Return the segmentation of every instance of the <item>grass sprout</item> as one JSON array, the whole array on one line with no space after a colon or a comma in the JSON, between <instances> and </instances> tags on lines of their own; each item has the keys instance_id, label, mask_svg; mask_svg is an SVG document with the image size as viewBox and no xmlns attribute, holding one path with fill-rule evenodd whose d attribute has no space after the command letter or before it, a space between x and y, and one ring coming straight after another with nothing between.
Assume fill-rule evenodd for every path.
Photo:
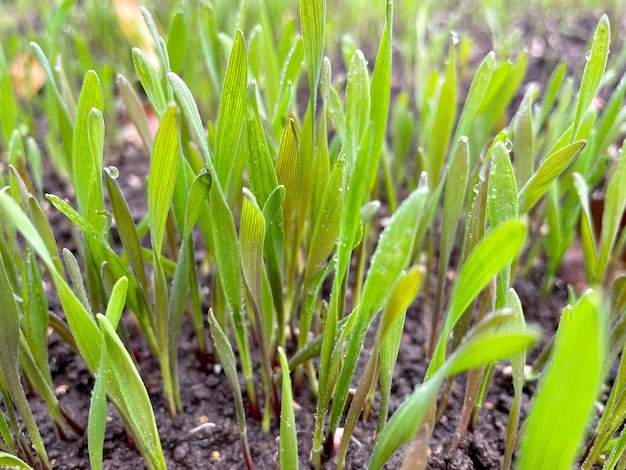
<instances>
[{"instance_id":1,"label":"grass sprout","mask_svg":"<svg viewBox=\"0 0 626 470\"><path fill-rule=\"evenodd\" d=\"M465 433L474 432L502 361L511 364L512 396L501 463L503 468L626 468L626 359L626 278L624 274L626 166L622 151L626 130L626 48L616 21L625 14L621 5L591 7L572 0L559 6L532 0L533 13L497 2L439 3L296 0L153 2L66 2L31 13L27 0L17 0L0 24L0 353L0 467L46 469L61 463L49 458L44 443L49 441L30 397L39 394L60 439L87 432L89 466L106 468L107 406L112 403L148 469L165 469L170 449L161 439L153 395L149 395L135 341L158 362L164 406L172 417L187 410L186 371L181 369L181 333L193 330L199 369L226 379L232 394L243 458L248 470L257 465L256 431L277 436L276 459L282 468L298 468L308 458L313 468L350 468L356 429L372 417L368 469L383 468L405 444L404 468L426 468L434 429L448 410L457 375L465 374L464 397L450 449L458 448ZM82 359L93 379L87 423L76 422L55 392L51 334L63 349ZM568 299L555 332L534 327L522 285L528 284L545 296L568 288ZM408 337L423 341L425 375L393 412L395 382ZM575 54L555 58L552 46L589 39L577 70ZM302 424L306 410L314 410L311 442L303 442ZM528 410L523 397L530 379L539 379ZM586 14L594 13L595 31L584 29ZM572 267L572 255L582 258L581 270ZM528 374L528 357L538 357Z\"/></svg>"}]
</instances>

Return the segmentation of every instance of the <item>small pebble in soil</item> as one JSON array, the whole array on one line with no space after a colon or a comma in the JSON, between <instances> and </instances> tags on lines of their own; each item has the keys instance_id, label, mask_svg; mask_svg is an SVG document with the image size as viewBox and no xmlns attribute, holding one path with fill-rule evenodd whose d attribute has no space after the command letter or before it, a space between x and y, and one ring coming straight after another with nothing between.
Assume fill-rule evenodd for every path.
<instances>
[{"instance_id":1,"label":"small pebble in soil","mask_svg":"<svg viewBox=\"0 0 626 470\"><path fill-rule=\"evenodd\" d=\"M205 449L209 448L211 445L211 440L209 439L200 439L202 440L194 441L193 443L194 445L198 445L200 448Z\"/></svg>"},{"instance_id":2,"label":"small pebble in soil","mask_svg":"<svg viewBox=\"0 0 626 470\"><path fill-rule=\"evenodd\" d=\"M182 442L174 449L173 456L174 460L178 462L183 462L189 452L189 444L186 442Z\"/></svg>"},{"instance_id":3,"label":"small pebble in soil","mask_svg":"<svg viewBox=\"0 0 626 470\"><path fill-rule=\"evenodd\" d=\"M218 376L214 375L209 375L206 380L205 382L208 387L213 388L217 387L221 382L220 378Z\"/></svg>"},{"instance_id":4,"label":"small pebble in soil","mask_svg":"<svg viewBox=\"0 0 626 470\"><path fill-rule=\"evenodd\" d=\"M211 395L208 389L204 384L205 383L201 383L195 385L191 388L193 392L193 398L198 401L209 400Z\"/></svg>"}]
</instances>

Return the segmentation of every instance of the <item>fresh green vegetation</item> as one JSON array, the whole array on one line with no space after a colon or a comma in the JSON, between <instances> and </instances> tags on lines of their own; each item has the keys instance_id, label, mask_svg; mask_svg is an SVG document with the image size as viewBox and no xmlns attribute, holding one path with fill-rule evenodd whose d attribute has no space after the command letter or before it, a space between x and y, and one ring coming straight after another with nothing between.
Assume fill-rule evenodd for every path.
<instances>
[{"instance_id":1,"label":"fresh green vegetation","mask_svg":"<svg viewBox=\"0 0 626 470\"><path fill-rule=\"evenodd\" d=\"M513 392L502 468L566 470L577 461L583 468L626 469L626 275L622 274L626 234L621 223L626 203L626 159L621 152L626 130L626 40L617 23L626 13L619 2L597 8L607 13L593 17L586 2L533 2L536 18L504 1L424 2L292 0L151 2L142 8L133 0L40 3L21 0L2 7L21 24L0 20L0 468L52 468L26 392L38 391L58 431L87 432L91 468L102 469L108 402L115 407L149 470L167 468L155 412L132 351L129 324L138 325L142 340L159 363L165 400L171 416L183 412L178 363L180 331L186 321L194 327L200 366L219 363L233 396L245 465L254 468L247 423L259 419L264 432L278 435L277 460L288 470L309 459L317 469L333 454L342 469L361 416L376 407L379 419L368 468L379 469L397 452L404 452L406 468L425 468L431 434L446 408L455 375L466 373L465 396L456 439L476 424L497 363L511 364ZM539 265L546 267L538 289L549 295L567 253L579 249L585 262L580 285L572 286L556 332L542 331L528 322L514 283ZM47 347L50 328L82 359L95 379L87 423L75 423L55 394ZM572 18L558 34L571 34L577 18L593 19L595 26L577 64L545 54L550 70L539 69L537 82L527 80L536 52L519 49L521 36L544 36L538 18ZM409 311L422 320L429 366L419 385L390 416L392 383ZM122 183L125 164L111 165L130 128L134 146L147 153L144 199L139 206ZM296 398L305 386L311 389L316 409L311 455L300 455ZM526 419L520 419L524 384L539 379ZM56 237L60 215L73 236L70 245ZM51 173L69 189L53 188L45 181ZM490 51L471 34L491 36ZM596 192L603 193L603 212L593 203ZM41 7L33 23L31 2ZM61 308L51 312L52 298Z\"/></svg>"}]
</instances>

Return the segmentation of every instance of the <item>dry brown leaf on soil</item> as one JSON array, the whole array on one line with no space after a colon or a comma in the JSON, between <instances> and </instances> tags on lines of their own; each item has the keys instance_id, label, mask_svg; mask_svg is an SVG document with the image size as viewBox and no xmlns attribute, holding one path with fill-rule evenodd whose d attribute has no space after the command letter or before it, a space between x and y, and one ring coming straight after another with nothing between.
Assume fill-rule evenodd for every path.
<instances>
[{"instance_id":1,"label":"dry brown leaf on soil","mask_svg":"<svg viewBox=\"0 0 626 470\"><path fill-rule=\"evenodd\" d=\"M26 99L31 98L37 94L42 88L46 82L46 78L44 70L34 56L23 53L14 58L9 67L9 72L15 94L20 99Z\"/></svg>"}]
</instances>

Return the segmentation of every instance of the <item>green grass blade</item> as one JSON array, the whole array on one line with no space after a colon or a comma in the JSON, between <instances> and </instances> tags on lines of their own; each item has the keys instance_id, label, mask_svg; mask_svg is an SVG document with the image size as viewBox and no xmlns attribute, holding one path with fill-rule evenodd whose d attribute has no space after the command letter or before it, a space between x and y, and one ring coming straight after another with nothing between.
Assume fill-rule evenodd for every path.
<instances>
[{"instance_id":1,"label":"green grass blade","mask_svg":"<svg viewBox=\"0 0 626 470\"><path fill-rule=\"evenodd\" d=\"M352 167L354 167L357 157L358 149L361 144L366 129L370 122L370 92L369 75L365 58L361 51L357 50L351 60L348 75L348 80L346 90L346 142L348 157ZM372 136L375 131L372 128Z\"/></svg>"},{"instance_id":2,"label":"green grass blade","mask_svg":"<svg viewBox=\"0 0 626 470\"><path fill-rule=\"evenodd\" d=\"M248 88L247 97L246 120L247 126L247 164L250 187L257 200L260 207L264 206L270 194L278 185L274 166L263 128L259 113L256 95L256 86L253 82Z\"/></svg>"},{"instance_id":3,"label":"green grass blade","mask_svg":"<svg viewBox=\"0 0 626 470\"><path fill-rule=\"evenodd\" d=\"M0 331L0 372L2 376L2 382L8 391L12 401L15 405L24 421L34 448L37 454L41 464L45 468L51 468L47 456L44 444L21 384L18 363L18 359L20 331L19 320L20 316L14 293L5 268L5 262L0 255L0 323L2 327Z\"/></svg>"},{"instance_id":4,"label":"green grass blade","mask_svg":"<svg viewBox=\"0 0 626 470\"><path fill-rule=\"evenodd\" d=\"M141 14L146 25L151 35L158 52L163 65L167 70L169 67L169 59L166 46L164 42L160 36L155 22L153 17L149 11L144 7L140 7Z\"/></svg>"},{"instance_id":5,"label":"green grass blade","mask_svg":"<svg viewBox=\"0 0 626 470\"><path fill-rule=\"evenodd\" d=\"M452 39L449 42L449 50L447 62L445 78L441 88L435 116L431 133L427 141L425 153L428 164L427 171L433 181L438 180L444 165L451 135L457 111L457 83L455 49Z\"/></svg>"},{"instance_id":6,"label":"green grass blade","mask_svg":"<svg viewBox=\"0 0 626 470\"><path fill-rule=\"evenodd\" d=\"M88 219L98 228L102 228L105 224L105 219L101 215L104 211L104 206L102 182L103 160L105 130L103 116L101 111L97 109L91 109L88 115L88 136L93 168L93 172L89 187L88 208Z\"/></svg>"},{"instance_id":7,"label":"green grass blade","mask_svg":"<svg viewBox=\"0 0 626 470\"><path fill-rule=\"evenodd\" d=\"M373 127L372 156L376 161L371 165L374 169L378 168L378 162L380 158L387 130L387 124L389 112L391 83L392 57L393 4L391 0L386 1L385 25L380 43L372 77L370 89L370 119ZM373 188L376 174L374 170L370 175L368 189Z\"/></svg>"},{"instance_id":8,"label":"green grass blade","mask_svg":"<svg viewBox=\"0 0 626 470\"><path fill-rule=\"evenodd\" d=\"M441 233L440 254L437 270L437 286L432 326L431 344L433 343L438 330L438 325L443 299L447 271L451 253L453 249L460 217L463 210L469 174L469 149L467 137L461 137L451 158L449 171L446 179Z\"/></svg>"},{"instance_id":9,"label":"green grass blade","mask_svg":"<svg viewBox=\"0 0 626 470\"><path fill-rule=\"evenodd\" d=\"M232 308L235 315L241 314L241 295L240 254L240 249L235 228L234 221L232 213L223 199L218 196L215 183L210 192L210 203L211 219L213 223L214 247L219 273L228 304Z\"/></svg>"},{"instance_id":10,"label":"green grass blade","mask_svg":"<svg viewBox=\"0 0 626 470\"><path fill-rule=\"evenodd\" d=\"M217 177L206 134L202 125L202 120L200 117L200 113L189 88L181 78L173 72L167 72L166 75L168 81L187 121L193 132L193 136L196 140L205 159L206 165L213 180L212 193L223 200L222 204L226 204L224 197L224 191ZM234 218L233 220L233 232L234 230Z\"/></svg>"},{"instance_id":11,"label":"green grass blade","mask_svg":"<svg viewBox=\"0 0 626 470\"><path fill-rule=\"evenodd\" d=\"M518 187L523 187L534 172L534 160L535 150L534 135L532 117L532 97L534 93L534 87L529 86L526 91L514 119L513 126L513 149L515 157L514 161L514 165L516 181Z\"/></svg>"},{"instance_id":12,"label":"green grass blade","mask_svg":"<svg viewBox=\"0 0 626 470\"><path fill-rule=\"evenodd\" d=\"M213 229L214 250L221 284L226 302L231 312L243 370L247 384L248 394L250 396L252 413L255 414L257 405L255 400L251 358L249 350L248 338L241 297L242 277L240 264L241 260L240 246L237 237L233 216L223 197L218 191L218 184L213 184L210 194L210 210Z\"/></svg>"},{"instance_id":13,"label":"green grass blade","mask_svg":"<svg viewBox=\"0 0 626 470\"><path fill-rule=\"evenodd\" d=\"M414 129L414 124L415 120L409 106L409 98L407 92L402 92L396 96L391 113L390 131L391 147L396 164L395 174L395 180L400 184L410 176L405 174L405 168L411 148ZM396 206L395 201L390 200L390 204L394 202L393 211ZM429 151L428 155L432 155L433 151Z\"/></svg>"},{"instance_id":14,"label":"green grass blade","mask_svg":"<svg viewBox=\"0 0 626 470\"><path fill-rule=\"evenodd\" d=\"M90 137L90 115L93 108L101 111L103 107L103 98L99 77L91 70L85 76L78 104L73 144L72 169L73 179L79 211L86 219L93 223L96 217L102 218L89 212L92 209L90 191L98 182L101 189L101 174L97 172L98 167L95 160L95 156L92 151Z\"/></svg>"},{"instance_id":15,"label":"green grass blade","mask_svg":"<svg viewBox=\"0 0 626 470\"><path fill-rule=\"evenodd\" d=\"M596 126L596 143L597 141L596 151L601 152L606 151L607 147L617 141L620 128L626 119L624 115L622 104L626 93L626 74L624 74L612 94L610 99L606 105Z\"/></svg>"},{"instance_id":16,"label":"green grass blade","mask_svg":"<svg viewBox=\"0 0 626 470\"><path fill-rule=\"evenodd\" d=\"M623 213L626 206L626 159L622 153L618 162L616 170L609 183L606 191L604 211L602 217L602 226L599 243L599 252L598 259L594 273L593 282L600 283L604 277L609 258L617 237Z\"/></svg>"},{"instance_id":17,"label":"green grass blade","mask_svg":"<svg viewBox=\"0 0 626 470\"><path fill-rule=\"evenodd\" d=\"M320 81L321 109L320 108L315 130L316 135L315 138L316 146L313 153L312 166L313 164L313 172L311 176L312 183L312 192L310 204L310 224L314 227L320 206L331 172L331 164L328 145L328 132L326 114L327 106L332 77L331 66L330 62L326 56L323 61Z\"/></svg>"},{"instance_id":18,"label":"green grass blade","mask_svg":"<svg viewBox=\"0 0 626 470\"><path fill-rule=\"evenodd\" d=\"M285 199L282 207L283 219L283 225L286 236L289 240L292 232L292 222L296 205L298 191L299 171L299 144L293 119L289 119L285 125L281 138L276 165L276 169L277 183L285 187Z\"/></svg>"},{"instance_id":19,"label":"green grass blade","mask_svg":"<svg viewBox=\"0 0 626 470\"><path fill-rule=\"evenodd\" d=\"M148 154L152 154L152 137L146 113L140 100L132 85L125 76L118 74L116 82L122 100L130 118L136 129Z\"/></svg>"},{"instance_id":20,"label":"green grass blade","mask_svg":"<svg viewBox=\"0 0 626 470\"><path fill-rule=\"evenodd\" d=\"M337 247L337 269L336 280L343 279L347 272L350 258L350 254L353 248L361 226L361 221L352 215L360 211L366 191L366 184L369 173L369 166L371 145L361 145L358 156L356 167L348 178L348 188L340 226ZM371 127L368 127L364 142L371 140ZM348 163L350 160L348 155Z\"/></svg>"},{"instance_id":21,"label":"green grass blade","mask_svg":"<svg viewBox=\"0 0 626 470\"><path fill-rule=\"evenodd\" d=\"M7 65L4 47L0 46L0 97L2 97L2 105L0 108L0 125L2 129L2 135L4 143L8 142L12 133L16 127L17 113L17 108L18 108L15 96L13 92L13 88L9 73L9 69Z\"/></svg>"},{"instance_id":22,"label":"green grass blade","mask_svg":"<svg viewBox=\"0 0 626 470\"><path fill-rule=\"evenodd\" d=\"M423 266L416 266L407 271L399 280L396 284L381 317L377 342L379 348L386 340L388 335L402 314L406 310L417 295L420 289L425 272Z\"/></svg>"},{"instance_id":23,"label":"green grass blade","mask_svg":"<svg viewBox=\"0 0 626 470\"><path fill-rule=\"evenodd\" d=\"M102 232L97 229L86 217L84 217L73 208L65 201L56 195L50 194L46 194L46 197L50 203L80 229L84 234L97 240L106 245L107 243Z\"/></svg>"},{"instance_id":24,"label":"green grass blade","mask_svg":"<svg viewBox=\"0 0 626 470\"><path fill-rule=\"evenodd\" d=\"M20 186L28 188L24 193L34 193L32 186L26 183L27 179L31 179L29 175L19 171L20 167L24 167L25 153L22 136L17 129L14 130L8 143L8 162L11 166L12 172L10 179L10 184L14 196L16 200L19 198Z\"/></svg>"},{"instance_id":25,"label":"green grass blade","mask_svg":"<svg viewBox=\"0 0 626 470\"><path fill-rule=\"evenodd\" d=\"M326 19L326 0L300 0L300 16L302 33L308 73L310 96L310 102L313 103L313 110L315 107L319 78L324 50L324 43Z\"/></svg>"},{"instance_id":26,"label":"green grass blade","mask_svg":"<svg viewBox=\"0 0 626 470\"><path fill-rule=\"evenodd\" d=\"M128 279L122 276L115 284L112 289L106 311L106 316L113 328L116 329L120 320L125 305L128 288Z\"/></svg>"},{"instance_id":27,"label":"green grass blade","mask_svg":"<svg viewBox=\"0 0 626 470\"><path fill-rule=\"evenodd\" d=\"M320 209L312 235L305 274L305 285L325 268L328 257L336 241L342 214L343 201L347 183L347 175L348 165L345 157L340 155L337 159L323 197Z\"/></svg>"},{"instance_id":28,"label":"green grass blade","mask_svg":"<svg viewBox=\"0 0 626 470\"><path fill-rule=\"evenodd\" d=\"M263 255L263 244L266 226L263 215L254 198L248 191L244 189L244 193L245 197L243 203L240 225L240 242L242 270L244 275L244 279L251 295L253 301L257 303L257 309L261 307L262 289ZM260 329L262 325L256 325Z\"/></svg>"},{"instance_id":29,"label":"green grass blade","mask_svg":"<svg viewBox=\"0 0 626 470\"><path fill-rule=\"evenodd\" d=\"M540 129L544 124L546 119L553 107L555 101L558 95L564 80L567 69L567 61L563 58L555 68L550 77L546 87L538 113L536 129Z\"/></svg>"},{"instance_id":30,"label":"green grass blade","mask_svg":"<svg viewBox=\"0 0 626 470\"><path fill-rule=\"evenodd\" d=\"M342 103L342 101L337 90L331 86L329 91L328 114L333 124L333 126L341 142L346 141L346 120Z\"/></svg>"},{"instance_id":31,"label":"green grass blade","mask_svg":"<svg viewBox=\"0 0 626 470\"><path fill-rule=\"evenodd\" d=\"M170 63L170 69L178 73L184 64L188 41L188 33L187 20L182 12L178 11L174 14L168 36L167 45L167 50Z\"/></svg>"},{"instance_id":32,"label":"green grass blade","mask_svg":"<svg viewBox=\"0 0 626 470\"><path fill-rule=\"evenodd\" d=\"M401 445L407 442L414 437L423 422L426 410L435 399L440 386L445 378L443 374L437 374L429 380L420 385L416 389L396 410L382 433L377 438L376 443L368 465L368 470L377 470L382 468L385 463Z\"/></svg>"},{"instance_id":33,"label":"green grass blade","mask_svg":"<svg viewBox=\"0 0 626 470\"><path fill-rule=\"evenodd\" d=\"M163 117L166 111L168 105L157 71L143 51L135 47L132 52L133 63L137 74L150 103L154 109L158 117Z\"/></svg>"},{"instance_id":34,"label":"green grass blade","mask_svg":"<svg viewBox=\"0 0 626 470\"><path fill-rule=\"evenodd\" d=\"M512 377L514 391L514 395L509 414L509 420L507 428L507 436L503 468L508 469L511 465L513 453L515 449L521 410L523 395L524 377L525 371L526 351L523 351L511 357ZM515 327L522 328L526 326L521 302L515 290L509 288L507 303L507 307L511 308L513 312L513 317L510 322Z\"/></svg>"},{"instance_id":35,"label":"green grass blade","mask_svg":"<svg viewBox=\"0 0 626 470\"><path fill-rule=\"evenodd\" d=\"M277 135L284 118L287 114L288 107L300 74L304 57L304 48L302 38L298 38L285 59L285 63L281 72L280 86L276 103L274 114L274 118L273 127Z\"/></svg>"},{"instance_id":36,"label":"green grass blade","mask_svg":"<svg viewBox=\"0 0 626 470\"><path fill-rule=\"evenodd\" d=\"M519 254L524 245L527 229L525 224L520 221L514 220L505 223L496 228L485 237L472 251L461 268L451 294L451 299L442 331L439 337L431 363L427 372L427 377L431 377L443 364L445 359L446 344L448 336L465 310L492 278Z\"/></svg>"},{"instance_id":37,"label":"green grass blade","mask_svg":"<svg viewBox=\"0 0 626 470\"><path fill-rule=\"evenodd\" d=\"M105 378L105 372L106 344L103 342L102 351L102 356L96 376L91 398L88 419L88 441L89 461L93 470L102 470L103 456L103 450L105 437L107 410Z\"/></svg>"},{"instance_id":38,"label":"green grass blade","mask_svg":"<svg viewBox=\"0 0 626 470\"><path fill-rule=\"evenodd\" d=\"M208 200L208 196L212 185L212 179L210 173L203 169L194 179L189 190L189 194L187 202L185 221L185 226L184 235L189 236L202 213Z\"/></svg>"},{"instance_id":39,"label":"green grass blade","mask_svg":"<svg viewBox=\"0 0 626 470\"><path fill-rule=\"evenodd\" d=\"M348 390L352 380L367 331L374 317L386 302L408 261L410 256L427 194L425 190L420 189L413 191L393 215L388 225L380 236L378 244L372 257L370 266L364 286L361 301L352 314L356 316L354 325L349 337L344 366L338 381L331 412L331 430L336 429L344 409Z\"/></svg>"},{"instance_id":40,"label":"green grass blade","mask_svg":"<svg viewBox=\"0 0 626 470\"><path fill-rule=\"evenodd\" d=\"M27 209L29 217L38 234L39 234L49 254L57 269L61 273L63 273L63 268L59 253L57 244L49 222L48 221L44 212L36 198L31 195L28 199Z\"/></svg>"},{"instance_id":41,"label":"green grass blade","mask_svg":"<svg viewBox=\"0 0 626 470\"><path fill-rule=\"evenodd\" d=\"M581 241L583 250L586 276L588 280L592 280L597 264L597 245L596 238L592 224L592 216L589 204L589 191L587 185L582 176L578 173L573 173L573 183L579 197L581 209L580 232Z\"/></svg>"},{"instance_id":42,"label":"green grass blade","mask_svg":"<svg viewBox=\"0 0 626 470\"><path fill-rule=\"evenodd\" d=\"M427 194L426 190L419 188L411 193L394 214L387 226L380 236L376 249L372 257L363 289L363 293L359 307L362 311L367 323L371 322L373 317L386 301L394 284L405 267L412 249L413 243L419 220L422 214Z\"/></svg>"},{"instance_id":43,"label":"green grass blade","mask_svg":"<svg viewBox=\"0 0 626 470\"><path fill-rule=\"evenodd\" d=\"M278 350L282 372L282 403L280 425L280 466L284 469L292 469L296 470L299 468L298 459L297 434L294 411L289 366L283 349L280 346Z\"/></svg>"},{"instance_id":44,"label":"green grass blade","mask_svg":"<svg viewBox=\"0 0 626 470\"><path fill-rule=\"evenodd\" d=\"M147 466L151 469L162 469L166 468L152 406L145 386L130 356L107 317L98 313L98 319L106 347L106 357L107 365L105 375L107 391L114 384L123 401L123 405L133 424L135 432L134 436L138 446L146 459Z\"/></svg>"},{"instance_id":45,"label":"green grass blade","mask_svg":"<svg viewBox=\"0 0 626 470\"><path fill-rule=\"evenodd\" d=\"M33 468L14 455L9 454L5 452L0 452L0 467L9 469L20 470L33 470Z\"/></svg>"},{"instance_id":46,"label":"green grass blade","mask_svg":"<svg viewBox=\"0 0 626 470\"><path fill-rule=\"evenodd\" d=\"M622 430L613 449L603 465L602 470L612 470L617 467L620 462L621 464L620 470L624 468L624 460L626 457L626 430L622 429Z\"/></svg>"},{"instance_id":47,"label":"green grass blade","mask_svg":"<svg viewBox=\"0 0 626 470\"><path fill-rule=\"evenodd\" d=\"M36 195L41 199L43 183L43 165L42 152L34 138L30 136L26 138L26 155L31 174L35 185Z\"/></svg>"},{"instance_id":48,"label":"green grass blade","mask_svg":"<svg viewBox=\"0 0 626 470\"><path fill-rule=\"evenodd\" d=\"M128 204L116 179L116 169L108 167L105 170L105 180L112 211L117 227L119 235L134 274L143 291L147 294L148 290L148 286L144 263L141 252L141 244L135 223Z\"/></svg>"},{"instance_id":49,"label":"green grass blade","mask_svg":"<svg viewBox=\"0 0 626 470\"><path fill-rule=\"evenodd\" d=\"M41 47L35 42L30 43L34 53L41 65L46 75L47 82L51 85L57 106L57 117L59 121L59 127L62 135L65 154L67 161L63 162L66 166L64 169L71 173L72 171L73 140L74 126L74 117L70 115L68 107L61 94L54 75L52 67Z\"/></svg>"},{"instance_id":50,"label":"green grass blade","mask_svg":"<svg viewBox=\"0 0 626 470\"><path fill-rule=\"evenodd\" d=\"M266 223L263 214L254 197L248 190L244 188L244 199L241 218L240 231L241 264L247 289L249 293L255 322L257 336L265 373L264 386L266 399L271 401L273 397L269 380L272 375L271 360L269 350L269 342L273 329L273 308L265 309L264 300L268 298L264 293L264 286L265 272L263 258L264 241L266 234Z\"/></svg>"},{"instance_id":51,"label":"green grass blade","mask_svg":"<svg viewBox=\"0 0 626 470\"><path fill-rule=\"evenodd\" d=\"M237 31L225 75L218 115L214 157L217 176L222 187L227 188L236 155L236 151L246 109L247 67L245 44L242 33Z\"/></svg>"},{"instance_id":52,"label":"green grass blade","mask_svg":"<svg viewBox=\"0 0 626 470\"><path fill-rule=\"evenodd\" d=\"M265 51L263 63L264 67L265 87L265 99L266 109L271 112L275 107L278 90L280 85L279 72L279 48L275 41L274 28L279 26L278 21L273 21L269 14L267 2L263 0L259 3L259 10L260 22L262 33L262 43ZM283 24L280 24L281 29Z\"/></svg>"},{"instance_id":53,"label":"green grass blade","mask_svg":"<svg viewBox=\"0 0 626 470\"><path fill-rule=\"evenodd\" d=\"M276 310L278 334L278 344L282 346L285 339L285 320L283 282L283 273L285 254L285 237L282 218L283 214L282 210L285 194L285 190L283 186L278 186L270 195L263 209L263 216L266 222L266 233L264 243L263 251L266 262L268 279L271 290L273 303Z\"/></svg>"},{"instance_id":54,"label":"green grass blade","mask_svg":"<svg viewBox=\"0 0 626 470\"><path fill-rule=\"evenodd\" d=\"M554 346L552 357L537 390L522 433L516 468L522 470L544 468L563 470L571 468L574 462L589 422L596 398L605 373L604 366L607 349L607 312L598 292L587 291L573 307L569 306L564 310ZM576 400L569 399L571 390L576 390Z\"/></svg>"},{"instance_id":55,"label":"green grass blade","mask_svg":"<svg viewBox=\"0 0 626 470\"><path fill-rule=\"evenodd\" d=\"M491 364L503 359L512 357L526 350L540 338L539 331L519 325L509 325L506 329L500 326L510 319L511 314L505 311L487 317L469 333L468 337L455 353L451 356L442 369L448 377L453 375L485 365Z\"/></svg>"},{"instance_id":56,"label":"green grass blade","mask_svg":"<svg viewBox=\"0 0 626 470\"><path fill-rule=\"evenodd\" d=\"M485 139L489 137L489 131L496 128L498 121L506 118L506 112L511 100L517 94L525 74L528 60L528 56L526 51L522 51L514 62L508 61L496 66L484 97L478 112L481 117L481 125L482 135Z\"/></svg>"},{"instance_id":57,"label":"green grass blade","mask_svg":"<svg viewBox=\"0 0 626 470\"><path fill-rule=\"evenodd\" d=\"M347 182L347 164L346 159L343 155L338 157L325 193L313 233L310 246L305 274L305 304L300 317L300 331L307 333L299 335L298 344L298 349L302 349L306 343L314 308L317 303L317 298L321 285L326 277L328 264L327 259L336 243L342 215L343 200Z\"/></svg>"},{"instance_id":58,"label":"green grass blade","mask_svg":"<svg viewBox=\"0 0 626 470\"><path fill-rule=\"evenodd\" d=\"M196 290L197 275L195 271L193 245L191 235L194 227L207 202L212 182L210 175L206 170L202 170L194 179L189 189L187 197L181 246L172 282L170 295L168 301L167 323L169 364L172 383L177 384L178 339L188 299L188 295ZM203 335L202 321L197 320L198 314L196 311L196 326L199 332ZM174 398L179 401L178 392Z\"/></svg>"},{"instance_id":59,"label":"green grass blade","mask_svg":"<svg viewBox=\"0 0 626 470\"><path fill-rule=\"evenodd\" d=\"M28 340L30 350L39 369L51 387L52 383L48 361L48 338L47 334L49 318L49 307L44 290L40 272L33 253L31 249L27 248L24 255L22 291L22 295L24 302L24 326L25 334Z\"/></svg>"},{"instance_id":60,"label":"green grass blade","mask_svg":"<svg viewBox=\"0 0 626 470\"><path fill-rule=\"evenodd\" d=\"M377 434L381 433L386 423L389 408L393 373L400 345L401 336L404 329L404 322L406 310L417 295L421 286L425 271L423 267L419 266L409 270L397 284L383 313L381 319L377 341L380 349L380 380L381 402L378 421Z\"/></svg>"},{"instance_id":61,"label":"green grass blade","mask_svg":"<svg viewBox=\"0 0 626 470\"><path fill-rule=\"evenodd\" d=\"M15 428L8 423L5 417L5 413L0 413L0 434L3 443L6 447L9 452L13 453L17 453L15 442L11 428ZM4 453L0 452L0 456L4 455Z\"/></svg>"},{"instance_id":62,"label":"green grass blade","mask_svg":"<svg viewBox=\"0 0 626 470\"><path fill-rule=\"evenodd\" d=\"M198 34L204 62L208 71L211 87L215 94L221 96L221 86L220 79L222 75L222 69L219 55L220 49L220 45L218 37L218 27L215 9L212 2L201 2L200 7L197 35Z\"/></svg>"},{"instance_id":63,"label":"green grass blade","mask_svg":"<svg viewBox=\"0 0 626 470\"><path fill-rule=\"evenodd\" d=\"M215 348L218 354L229 384L233 393L244 455L244 459L248 465L249 469L252 461L247 438L247 429L242 395L237 374L236 358L227 337L216 320L211 309L209 309L208 318L211 334Z\"/></svg>"},{"instance_id":64,"label":"green grass blade","mask_svg":"<svg viewBox=\"0 0 626 470\"><path fill-rule=\"evenodd\" d=\"M579 133L583 119L593 100L600 84L606 66L609 49L610 37L610 29L608 17L604 14L600 20L594 34L591 49L588 54L587 61L584 69L577 103L572 136L573 140L579 139Z\"/></svg>"},{"instance_id":65,"label":"green grass blade","mask_svg":"<svg viewBox=\"0 0 626 470\"><path fill-rule=\"evenodd\" d=\"M170 106L164 115L155 138L154 149L151 162L148 183L148 207L150 231L153 249L157 254L161 254L165 225L173 194L179 160L178 150L179 149L177 119L175 106Z\"/></svg>"},{"instance_id":66,"label":"green grass blade","mask_svg":"<svg viewBox=\"0 0 626 470\"><path fill-rule=\"evenodd\" d=\"M453 142L457 142L461 136L468 136L472 123L476 119L478 110L486 93L493 73L495 68L495 54L491 51L483 60L479 66L474 76L457 125L453 140ZM472 159L470 167L473 167L479 155L475 155Z\"/></svg>"},{"instance_id":67,"label":"green grass blade","mask_svg":"<svg viewBox=\"0 0 626 470\"><path fill-rule=\"evenodd\" d=\"M78 299L85 309L87 311L93 316L91 305L88 298L87 292L85 288L83 276L78 261L72 252L67 249L63 249L63 256L70 281L71 281L74 295Z\"/></svg>"},{"instance_id":68,"label":"green grass blade","mask_svg":"<svg viewBox=\"0 0 626 470\"><path fill-rule=\"evenodd\" d=\"M519 193L519 200L520 214L525 214L538 202L548 189L554 180L565 171L578 155L585 145L585 141L577 141L563 147L555 151L548 155L537 170L526 183Z\"/></svg>"},{"instance_id":69,"label":"green grass blade","mask_svg":"<svg viewBox=\"0 0 626 470\"><path fill-rule=\"evenodd\" d=\"M492 163L490 171L489 184L489 199L488 203L489 213L492 228L498 227L508 221L518 217L518 202L516 181L513 168L507 150L502 142L496 142L492 151ZM496 300L496 309L504 308L507 302L508 292L511 280L510 264L500 273L497 287Z\"/></svg>"}]
</instances>

